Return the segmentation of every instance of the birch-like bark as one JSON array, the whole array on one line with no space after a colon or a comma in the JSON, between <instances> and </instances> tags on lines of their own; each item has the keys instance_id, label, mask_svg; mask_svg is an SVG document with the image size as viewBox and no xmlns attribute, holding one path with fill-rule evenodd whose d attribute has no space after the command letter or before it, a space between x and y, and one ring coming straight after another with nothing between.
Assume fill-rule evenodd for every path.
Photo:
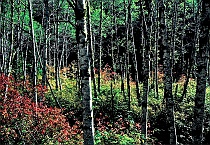
<instances>
[{"instance_id":1,"label":"birch-like bark","mask_svg":"<svg viewBox=\"0 0 210 145\"><path fill-rule=\"evenodd\" d=\"M12 61L14 54L13 55L14 51L14 47L13 49L14 43L14 2L15 1L11 0L11 16L10 14L11 20L11 36L10 41L11 41L9 53L8 65L5 71L7 76L9 77L12 70ZM7 97L8 85L6 85L5 92L5 100Z\"/></svg>"},{"instance_id":2,"label":"birch-like bark","mask_svg":"<svg viewBox=\"0 0 210 145\"><path fill-rule=\"evenodd\" d=\"M143 9L143 5L141 2L140 9L141 9L143 25L142 24L143 30L144 39L145 43L145 47L143 49L143 59L144 57L143 66L144 71L143 74L143 89L142 106L142 130L141 128L142 133L146 136L144 137L147 138L147 131L148 113L148 103L149 87L149 83L150 65L150 45L149 47L150 42L151 24L152 26L151 17L151 1L145 1L145 3L147 11L147 17L146 17Z\"/></svg>"},{"instance_id":3,"label":"birch-like bark","mask_svg":"<svg viewBox=\"0 0 210 145\"><path fill-rule=\"evenodd\" d=\"M11 17L10 15L11 21L11 39L10 37L11 42L10 46L9 55L8 65L6 70L8 70L6 72L7 76L10 76L10 74L12 70L12 60L14 56L15 51L13 47L14 47L14 2L15 1L11 0Z\"/></svg>"},{"instance_id":4,"label":"birch-like bark","mask_svg":"<svg viewBox=\"0 0 210 145\"><path fill-rule=\"evenodd\" d=\"M7 37L6 32L6 23L4 18L6 14L7 10L6 8L7 2L6 0L2 0L1 3L1 23L0 21L1 25L1 29L0 27L2 35L1 40L1 63L2 61L1 66L1 72L5 74L6 74L6 70L7 66L6 68L7 62L6 60L7 56L7 52L6 54L7 50L6 42L5 40L7 39L6 35Z\"/></svg>"},{"instance_id":5,"label":"birch-like bark","mask_svg":"<svg viewBox=\"0 0 210 145\"><path fill-rule=\"evenodd\" d=\"M37 49L36 51L35 40L34 29L33 22L33 18L32 14L33 12L32 5L32 1L30 0L28 0L29 8L30 25L30 26L32 41L34 60L33 64L34 62L33 69L33 80L34 94L34 98L36 103L36 107L38 105L37 92L37 87L36 89L37 83L37 58L36 53Z\"/></svg>"},{"instance_id":6,"label":"birch-like bark","mask_svg":"<svg viewBox=\"0 0 210 145\"><path fill-rule=\"evenodd\" d=\"M154 62L155 68L155 79L154 77L155 81L155 98L159 99L158 86L158 32L159 34L158 29L158 19L157 21L158 15L158 4L157 0L155 0L155 4L154 8L155 12L154 13L154 29L155 27L154 32L154 36L155 46L154 44L155 50L155 64Z\"/></svg>"},{"instance_id":7,"label":"birch-like bark","mask_svg":"<svg viewBox=\"0 0 210 145\"><path fill-rule=\"evenodd\" d=\"M58 20L59 18L58 13L58 9L56 10L56 14L55 18L56 20L54 24L55 34L55 49L54 53L55 51L54 55L55 71L55 86L56 90L60 89L61 91L61 84L58 82L60 82L59 79L60 81L60 76L59 72L60 68L59 63L59 34L58 30L59 28L59 24ZM59 5L59 1L56 2L57 6Z\"/></svg>"},{"instance_id":8,"label":"birch-like bark","mask_svg":"<svg viewBox=\"0 0 210 145\"><path fill-rule=\"evenodd\" d=\"M48 41L47 43L48 32L48 28L49 24L48 26L49 18L49 13L48 0L43 0L44 4L44 20L43 22L45 34L44 37L44 42L43 53L42 57L43 55L42 67L43 65L42 70L42 86L45 86L46 85L47 73L47 66L46 68L47 62L47 50L48 52L47 48L48 44L47 46Z\"/></svg>"},{"instance_id":9,"label":"birch-like bark","mask_svg":"<svg viewBox=\"0 0 210 145\"><path fill-rule=\"evenodd\" d=\"M88 42L88 49L90 50L91 62L91 75L92 75L91 77L93 81L94 97L97 98L97 91L96 87L95 72L94 70L95 66L95 61L94 63L95 59L93 45L93 40L91 28L92 28L91 25L91 19L90 8L90 4L88 0L87 3L87 27L88 33L87 31L88 35L87 34Z\"/></svg>"},{"instance_id":10,"label":"birch-like bark","mask_svg":"<svg viewBox=\"0 0 210 145\"><path fill-rule=\"evenodd\" d=\"M94 145L94 130L93 113L92 102L91 83L90 63L90 53L88 48L87 39L87 29L86 18L87 10L85 0L77 0L76 3L76 33L77 41L79 48L79 53L80 59L79 57L80 67L81 89L81 93L83 101L82 100L83 108L83 129L84 135L83 133L84 141L84 145Z\"/></svg>"},{"instance_id":11,"label":"birch-like bark","mask_svg":"<svg viewBox=\"0 0 210 145\"><path fill-rule=\"evenodd\" d=\"M18 7L17 11L18 15L18 19L17 32L16 30L17 37L16 41L17 45L16 54L16 64L15 79L18 78L20 78L20 73L21 67L19 66L20 62L20 60L21 54L20 56L21 48L22 47L21 44L22 39L21 41L22 35L21 36L22 32L20 28L21 24L20 21L21 23L20 14L20 7ZM19 5L20 5L20 1L18 0L15 2Z\"/></svg>"}]
</instances>

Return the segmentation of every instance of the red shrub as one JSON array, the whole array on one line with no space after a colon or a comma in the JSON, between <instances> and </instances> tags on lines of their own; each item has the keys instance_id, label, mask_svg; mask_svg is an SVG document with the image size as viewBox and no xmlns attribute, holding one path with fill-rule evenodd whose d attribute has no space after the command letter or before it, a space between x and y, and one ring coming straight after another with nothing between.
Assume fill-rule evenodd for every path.
<instances>
[{"instance_id":1,"label":"red shrub","mask_svg":"<svg viewBox=\"0 0 210 145\"><path fill-rule=\"evenodd\" d=\"M79 129L79 125L74 125L72 128L67 121L65 116L62 114L62 110L57 108L48 107L42 103L40 103L36 106L35 102L33 102L31 98L28 97L28 94L33 94L33 88L25 86L28 88L28 93L22 96L17 89L19 83L15 82L12 77L9 78L2 74L0 77L0 142L4 144L16 144L21 142L25 142L27 144L38 144L49 141L54 142L64 142L69 140L76 136L75 134L81 134L81 130ZM42 88L40 84L37 87L38 92L38 96L44 97L43 95L47 88ZM6 85L8 88L7 93L5 98Z\"/></svg>"}]
</instances>

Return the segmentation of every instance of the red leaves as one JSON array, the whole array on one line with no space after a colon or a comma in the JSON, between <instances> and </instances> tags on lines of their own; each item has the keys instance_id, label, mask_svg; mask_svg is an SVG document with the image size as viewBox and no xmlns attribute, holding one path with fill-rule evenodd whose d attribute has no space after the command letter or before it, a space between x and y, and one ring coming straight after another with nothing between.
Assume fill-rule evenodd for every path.
<instances>
[{"instance_id":1,"label":"red leaves","mask_svg":"<svg viewBox=\"0 0 210 145\"><path fill-rule=\"evenodd\" d=\"M102 80L105 80L107 82L111 80L118 75L117 74L117 73L113 71L111 67L107 64L105 66L100 72ZM98 70L94 69L94 71L98 73Z\"/></svg>"},{"instance_id":2,"label":"red leaves","mask_svg":"<svg viewBox=\"0 0 210 145\"><path fill-rule=\"evenodd\" d=\"M123 135L124 133L125 135L126 130L134 130L138 132L140 132L141 128L141 124L136 122L137 123L129 123L131 122L124 120L126 119L122 117L120 118L112 124L110 124L110 118L108 116L104 115L101 113L99 113L99 115L95 120L95 125L96 123L95 127L97 131L98 130L103 133L103 132L107 131L111 131L110 130L114 133ZM153 134L153 130L149 122L148 125L148 136L151 136Z\"/></svg>"},{"instance_id":3,"label":"red leaves","mask_svg":"<svg viewBox=\"0 0 210 145\"><path fill-rule=\"evenodd\" d=\"M5 108L2 110L0 110L1 114L3 117L3 118L7 118L8 116L7 110Z\"/></svg>"},{"instance_id":4,"label":"red leaves","mask_svg":"<svg viewBox=\"0 0 210 145\"><path fill-rule=\"evenodd\" d=\"M31 142L32 140L41 141L47 136L57 141L62 142L71 139L75 135L81 132L79 124L70 127L68 121L67 123L66 117L62 114L62 110L57 108L48 107L42 103L38 103L38 106L33 102L29 95L29 94L33 94L33 90L28 81L25 86L28 92L23 97L18 89L21 83L19 82L15 82L11 76L9 78L2 74L0 77L0 131L0 136L4 136L1 138L1 142L7 142L13 140L27 140ZM47 90L46 87L42 87L41 85L37 85L38 96L44 98L44 94ZM8 85L7 98L5 98L4 94L6 85ZM13 134L13 138L11 138L11 134Z\"/></svg>"},{"instance_id":5,"label":"red leaves","mask_svg":"<svg viewBox=\"0 0 210 145\"><path fill-rule=\"evenodd\" d=\"M110 129L116 133L121 133L125 130L129 128L129 122L124 120L123 118L119 118L114 124L115 125L110 124L110 118L107 117L109 116L103 116L102 112L101 114L100 112L100 116L98 119L97 117L95 121L96 123L96 128L99 130L103 132L103 131L110 130Z\"/></svg>"}]
</instances>

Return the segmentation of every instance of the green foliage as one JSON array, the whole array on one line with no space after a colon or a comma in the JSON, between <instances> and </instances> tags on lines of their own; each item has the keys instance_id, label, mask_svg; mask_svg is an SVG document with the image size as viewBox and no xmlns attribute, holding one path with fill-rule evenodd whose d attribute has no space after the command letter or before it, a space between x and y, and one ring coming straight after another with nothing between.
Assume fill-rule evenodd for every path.
<instances>
[{"instance_id":1,"label":"green foliage","mask_svg":"<svg viewBox=\"0 0 210 145\"><path fill-rule=\"evenodd\" d=\"M193 4L194 2L195 6L197 6L197 2L198 4L197 0L187 0L188 3Z\"/></svg>"},{"instance_id":2,"label":"green foliage","mask_svg":"<svg viewBox=\"0 0 210 145\"><path fill-rule=\"evenodd\" d=\"M93 102L95 125L96 131L95 138L96 144L140 144L146 141L141 133L140 130L140 123L142 110L138 103L138 100L136 96L135 83L131 81L130 83L131 91L131 109L129 112L128 109L127 93L125 89L125 93L126 101L121 90L121 83L120 76L113 72L109 66L106 66L101 72L101 89L96 98L93 97ZM186 96L182 99L182 95L184 87L185 78L183 75L178 82L173 84L173 91L175 102L175 115L178 139L178 142L183 143L192 143L191 133L193 117L194 97L196 93L196 83L194 79L190 79L188 84ZM149 93L148 104L148 116L149 124L148 128L149 132L148 134L150 138L147 141L148 142L156 142L156 140L151 138L156 138L163 143L167 143L167 122L165 106L165 100L163 96L164 92L163 75L159 74L159 98L154 98L155 94L154 89L151 89ZM65 108L64 112L69 120L73 121L78 120L82 120L82 111L81 98L76 87L76 80L69 76L74 76L73 71L73 67L67 72L62 71L61 76L62 90L58 91L55 90L55 84L54 77L49 77L55 95L61 106ZM208 122L210 106L210 87L208 87L206 91L206 101L204 125L204 135L208 135L210 126ZM49 91L46 95L46 101L49 106L56 106L55 100ZM142 84L140 84L140 90L142 90ZM112 80L115 75L116 81ZM126 80L124 80L125 87L126 89ZM111 89L111 82L112 84L112 92ZM68 74L68 78L66 74Z\"/></svg>"},{"instance_id":3,"label":"green foliage","mask_svg":"<svg viewBox=\"0 0 210 145\"><path fill-rule=\"evenodd\" d=\"M125 9L128 5L128 1L125 1L126 3L126 7L124 1L124 0L120 0L114 1L115 3L114 15L112 10L113 8L113 4L111 3L110 5L110 1L105 1L103 0L103 4L102 19L102 28L103 36L106 37L106 35L111 33L113 31L111 31L114 25L114 16L115 14L116 18L116 25L120 26L121 25L125 25L125 18L127 17ZM91 13L91 21L93 22L92 24L96 31L96 33L98 32L100 21L100 15L101 11L100 6L100 1L95 1L91 2L91 9L90 7ZM132 20L134 21L138 19L139 17L139 7L134 4L138 2L138 0L133 0L131 6L131 10Z\"/></svg>"},{"instance_id":4,"label":"green foliage","mask_svg":"<svg viewBox=\"0 0 210 145\"><path fill-rule=\"evenodd\" d=\"M132 145L136 144L135 140L133 139L135 138L129 137L126 133L125 135L117 134L112 131L103 131L105 132L96 131L95 137L95 141L96 145L129 145L127 144Z\"/></svg>"},{"instance_id":5,"label":"green foliage","mask_svg":"<svg viewBox=\"0 0 210 145\"><path fill-rule=\"evenodd\" d=\"M60 80L62 84L62 90L55 90L55 80L53 79L50 80L50 84L52 85L53 93L56 97L56 98L61 105L61 107L68 109L66 110L71 110L71 109L75 110L80 110L81 108L81 100L78 96L78 91L76 87L76 80L74 79L61 78L63 77L61 76ZM46 97L47 101L50 106L56 106L56 102L54 98L53 99L52 95L50 91L46 94Z\"/></svg>"},{"instance_id":6,"label":"green foliage","mask_svg":"<svg viewBox=\"0 0 210 145\"><path fill-rule=\"evenodd\" d=\"M133 145L145 143L147 140L147 144L152 144L153 140L150 138L149 138L146 140L143 135L139 132L139 124L137 124L132 121L129 122L125 120L122 119L124 118L119 118L117 121L112 124L109 124L109 122L107 122L107 116L101 116L104 115L100 113L100 117L98 118L96 118L96 123L95 142L97 144L108 145L110 144L115 145L113 144L120 145Z\"/></svg>"},{"instance_id":7,"label":"green foliage","mask_svg":"<svg viewBox=\"0 0 210 145\"><path fill-rule=\"evenodd\" d=\"M128 111L128 103L127 98L125 99L121 90L121 82L120 78L117 74L113 72L109 66L106 66L101 72L101 88L100 93L97 94L97 98L93 98L93 104L95 120L96 132L96 144L141 144L136 142L140 140L142 144L145 141L140 133L140 129L137 124L141 119L141 106L139 106L137 97L136 96L135 83L131 81L130 83L131 91L131 109L132 110ZM173 91L175 102L175 113L177 132L178 138L178 142L183 143L192 143L191 136L191 132L193 117L194 98L196 91L196 83L194 79L190 79L188 84L186 96L182 99L182 95L184 87L185 77L183 76L178 82L173 84ZM155 93L153 88L149 93L148 104L148 119L150 124L153 129L149 129L150 131L149 136L154 137L160 140L161 142L166 143L167 133L167 122L165 106L165 100L163 96L164 92L163 77L160 73L158 83L159 81L159 98L155 98ZM65 112L73 111L75 113L67 115L69 119L75 119L77 118L82 119L82 113L81 98L80 98L76 88L76 80L67 78L61 75L62 89L61 91L54 91L62 107L66 108ZM208 134L209 130L208 118L210 117L210 112L209 114L210 106L210 86L206 92L206 103L205 128L205 134ZM47 96L48 104L55 106L56 104L49 92ZM54 88L54 82L55 81L51 80L52 87ZM123 124L126 126L118 126L115 124ZM129 121L129 127L124 124ZM115 76L116 80L112 80L113 76ZM125 87L126 89L126 80L124 80ZM142 84L140 84L140 91L142 88ZM127 93L125 89L125 96L127 97ZM151 138L151 142L155 140ZM111 82L112 84L112 92L111 89ZM141 90L141 96L143 92ZM102 116L98 115L102 113ZM97 74L95 77L97 78ZM120 129L124 128L124 130Z\"/></svg>"},{"instance_id":8,"label":"green foliage","mask_svg":"<svg viewBox=\"0 0 210 145\"><path fill-rule=\"evenodd\" d=\"M4 18L9 18L13 19L13 23L15 27L19 25L21 28L22 29L26 32L27 32L31 29L30 26L30 19L28 7L27 8L28 4L27 1L23 2L20 4L16 1L14 1L14 11L13 9L14 13L13 11L14 14L12 18L11 11L11 4L7 4L5 8L7 9L6 13L4 14ZM35 37L37 41L40 37L44 37L41 35L43 34L43 30L42 25L35 21L33 21L34 31ZM10 25L8 25L7 24L8 30ZM6 27L5 29L7 29Z\"/></svg>"},{"instance_id":9,"label":"green foliage","mask_svg":"<svg viewBox=\"0 0 210 145\"><path fill-rule=\"evenodd\" d=\"M141 109L138 105L136 96L134 92L131 93L132 98L131 105L132 103L131 110L132 111L128 111L127 107L127 103L125 102L124 97L120 89L120 80L116 80L114 83L111 79L112 75L116 75L116 78L120 77L114 73L110 73L108 65L101 73L102 80L101 81L101 88L100 92L97 97L98 98L93 98L93 104L95 120L96 135L95 138L96 144L119 144L123 145L130 144L137 144L142 143L146 141L140 133L140 128L136 124L134 120L135 119L139 118L139 114L141 114ZM56 98L62 107L65 108L64 113L70 121L74 121L75 119L82 120L82 113L81 98L77 92L76 85L76 80L68 78L64 75L61 74L62 90L58 91L55 91L55 82L53 78L50 81L51 86L52 84L53 91L56 96ZM49 106L56 106L55 100L51 94L49 91L46 95L46 101ZM111 81L112 81L113 85L113 89L111 93L110 89L110 85ZM136 90L134 89L135 83L131 84L132 90ZM113 124L109 123L111 122L116 122ZM102 113L103 115L97 116ZM112 112L114 116L111 116Z\"/></svg>"}]
</instances>

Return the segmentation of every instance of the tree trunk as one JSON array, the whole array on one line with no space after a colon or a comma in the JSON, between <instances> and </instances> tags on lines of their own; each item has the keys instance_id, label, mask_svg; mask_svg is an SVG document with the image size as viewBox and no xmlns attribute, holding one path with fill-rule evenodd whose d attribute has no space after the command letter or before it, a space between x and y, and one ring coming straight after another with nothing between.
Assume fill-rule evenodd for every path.
<instances>
[{"instance_id":1,"label":"tree trunk","mask_svg":"<svg viewBox=\"0 0 210 145\"><path fill-rule=\"evenodd\" d=\"M8 69L7 74L9 77L12 70L12 62L14 55L15 51L13 47L14 47L14 2L15 1L11 0L11 18L10 16L11 20L11 38L8 39L11 39L11 43L10 47L9 56L8 66L7 71Z\"/></svg>"},{"instance_id":2,"label":"tree trunk","mask_svg":"<svg viewBox=\"0 0 210 145\"><path fill-rule=\"evenodd\" d=\"M158 14L158 4L156 0L155 2L155 7L154 5L155 9L154 7L155 12L154 13L154 23L155 27L154 25L155 31L154 29L155 33L154 36L155 46L154 44L155 50L155 62L154 60L155 64L154 62L155 68L155 77L154 75L155 83L155 98L158 99L159 99L158 86L158 20L157 22Z\"/></svg>"},{"instance_id":3,"label":"tree trunk","mask_svg":"<svg viewBox=\"0 0 210 145\"><path fill-rule=\"evenodd\" d=\"M149 83L150 65L150 44L150 34L152 22L151 21L151 1L145 1L146 8L148 13L147 12L147 16L145 16L143 8L143 4L141 2L140 9L141 9L143 25L142 24L143 30L143 38L145 43L145 47L143 49L143 57L144 59L143 64L143 68L144 72L143 73L143 89L142 106L142 132L145 136L146 139L147 137L147 131L148 113L148 107L147 109L148 103L149 87Z\"/></svg>"},{"instance_id":4,"label":"tree trunk","mask_svg":"<svg viewBox=\"0 0 210 145\"><path fill-rule=\"evenodd\" d=\"M90 8L89 10L90 6L89 1L87 4L87 22L88 36L87 34L88 40L88 49L90 50L91 62L91 75L92 75L91 77L93 81L94 97L95 98L97 98L97 93L96 84L95 73L94 68L95 70L95 59L93 45L93 40L91 28L91 19Z\"/></svg>"},{"instance_id":5,"label":"tree trunk","mask_svg":"<svg viewBox=\"0 0 210 145\"><path fill-rule=\"evenodd\" d=\"M101 83L100 84L101 78L101 69L102 63L101 65L102 62L101 61L102 57L101 59L102 53L102 28L103 14L102 16L103 10L103 0L101 0L100 7L101 11L100 12L100 19L99 30L100 28L99 33L100 37L99 48L99 54L98 69L98 93L100 93Z\"/></svg>"},{"instance_id":6,"label":"tree trunk","mask_svg":"<svg viewBox=\"0 0 210 145\"><path fill-rule=\"evenodd\" d=\"M30 0L28 0L29 5L29 9L30 23L31 33L33 48L34 61L33 64L34 62L33 69L33 80L34 94L34 98L36 103L36 107L38 105L37 92L37 87L36 89L37 81L37 58L36 54L37 50L36 51L35 41L34 30L32 13L33 12L32 7L32 1Z\"/></svg>"},{"instance_id":7,"label":"tree trunk","mask_svg":"<svg viewBox=\"0 0 210 145\"><path fill-rule=\"evenodd\" d=\"M171 52L170 48L167 43L167 32L165 18L165 9L164 0L160 0L159 7L159 11L160 29L160 46L164 51L163 63L164 69L164 97L166 100L167 119L168 125L168 129L170 136L169 143L172 144L177 144L177 140L175 123L174 110L174 101L172 93L172 69L171 62L172 64L171 57Z\"/></svg>"},{"instance_id":8,"label":"tree trunk","mask_svg":"<svg viewBox=\"0 0 210 145\"><path fill-rule=\"evenodd\" d=\"M128 3L127 7L128 11L127 14L126 18L127 16L126 25L126 68L127 72L126 70L127 74L127 87L128 103L128 111L130 111L131 105L130 107L131 103L131 99L130 84L130 71L129 60L129 56L130 50L129 52L130 44L130 26L132 22L131 19L131 8L132 0L129 0Z\"/></svg>"},{"instance_id":9,"label":"tree trunk","mask_svg":"<svg viewBox=\"0 0 210 145\"><path fill-rule=\"evenodd\" d=\"M131 34L132 46L133 50L134 60L135 73L135 77L136 89L136 93L138 101L138 104L140 107L141 103L140 95L139 82L138 68L137 65L138 67L137 58L137 52L134 42L134 37L133 26L131 23Z\"/></svg>"},{"instance_id":10,"label":"tree trunk","mask_svg":"<svg viewBox=\"0 0 210 145\"><path fill-rule=\"evenodd\" d=\"M197 54L197 82L196 91L195 102L194 113L193 132L193 138L194 144L202 144L203 138L203 133L204 113L205 101L206 93L207 71L207 67L209 55L209 32L210 12L210 1L208 0L202 0L201 3L201 14L200 29L199 44L199 50Z\"/></svg>"},{"instance_id":11,"label":"tree trunk","mask_svg":"<svg viewBox=\"0 0 210 145\"><path fill-rule=\"evenodd\" d=\"M82 103L83 105L83 119L84 145L94 145L94 129L93 114L92 101L91 86L91 82L90 63L90 56L87 43L87 36L86 17L86 9L87 11L86 5L84 0L77 0L76 3L76 27L77 41L79 48L79 54L80 58L79 59L80 63L80 67L81 87L81 93L83 101Z\"/></svg>"},{"instance_id":12,"label":"tree trunk","mask_svg":"<svg viewBox=\"0 0 210 145\"><path fill-rule=\"evenodd\" d=\"M48 44L47 46L48 41L47 43L48 31L48 27L49 17L49 13L48 0L43 0L44 4L44 24L43 22L45 32L44 39L43 56L42 54L43 58L43 62L42 67L43 65L42 72L42 86L45 86L46 85L47 73L46 64L47 66L47 48Z\"/></svg>"},{"instance_id":13,"label":"tree trunk","mask_svg":"<svg viewBox=\"0 0 210 145\"><path fill-rule=\"evenodd\" d=\"M59 35L58 28L59 30L59 25L58 18L59 20L58 12L58 8L56 11L56 17L55 15L56 22L54 23L55 39L55 52L57 52L53 55L55 55L54 57L55 61L54 59L55 65L55 84L56 90L61 89L60 79L60 75L59 70L60 72L59 59ZM56 2L57 6L59 5L59 1Z\"/></svg>"}]
</instances>

